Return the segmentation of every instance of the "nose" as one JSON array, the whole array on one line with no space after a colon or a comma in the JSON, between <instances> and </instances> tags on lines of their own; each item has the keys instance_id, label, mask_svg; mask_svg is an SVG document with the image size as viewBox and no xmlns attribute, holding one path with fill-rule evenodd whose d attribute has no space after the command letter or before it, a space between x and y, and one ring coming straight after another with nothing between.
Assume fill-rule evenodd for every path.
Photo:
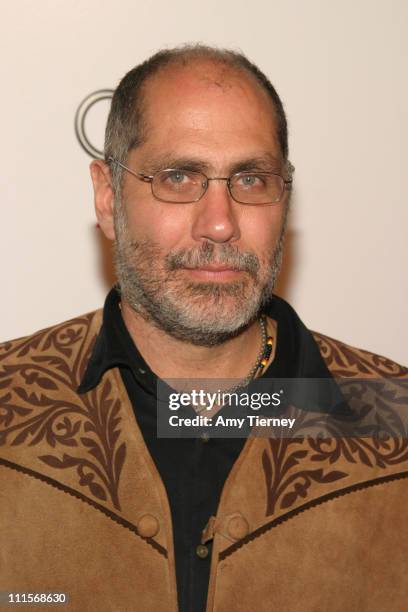
<instances>
[{"instance_id":1,"label":"nose","mask_svg":"<svg viewBox=\"0 0 408 612\"><path fill-rule=\"evenodd\" d=\"M201 241L205 240L217 243L231 242L240 239L240 230L237 215L237 206L232 199L229 193L225 179L210 179L207 190L203 197L194 206L194 216L192 230L192 236L194 240Z\"/></svg>"}]
</instances>

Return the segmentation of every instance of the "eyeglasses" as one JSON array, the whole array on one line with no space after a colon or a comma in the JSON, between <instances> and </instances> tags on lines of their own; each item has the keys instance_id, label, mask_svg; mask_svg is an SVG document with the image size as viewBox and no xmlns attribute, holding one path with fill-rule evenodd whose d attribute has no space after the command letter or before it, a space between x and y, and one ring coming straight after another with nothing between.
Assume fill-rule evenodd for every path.
<instances>
[{"instance_id":1,"label":"eyeglasses","mask_svg":"<svg viewBox=\"0 0 408 612\"><path fill-rule=\"evenodd\" d=\"M238 172L229 177L208 177L201 172L173 168L160 170L152 175L147 175L132 170L113 157L109 157L108 161L116 164L140 180L150 183L153 196L158 200L169 203L186 204L199 201L207 191L210 181L217 180L226 181L228 190L232 199L240 204L253 205L272 205L280 202L286 189L291 189L292 178L285 179L278 174L266 172L250 171ZM293 173L294 167L288 161L288 174Z\"/></svg>"}]
</instances>

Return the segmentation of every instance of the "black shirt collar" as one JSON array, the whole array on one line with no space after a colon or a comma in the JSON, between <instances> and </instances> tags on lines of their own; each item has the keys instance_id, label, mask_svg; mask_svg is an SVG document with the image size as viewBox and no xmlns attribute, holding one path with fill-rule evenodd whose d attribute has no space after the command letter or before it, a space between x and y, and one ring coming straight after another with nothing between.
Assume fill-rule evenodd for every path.
<instances>
[{"instance_id":1,"label":"black shirt collar","mask_svg":"<svg viewBox=\"0 0 408 612\"><path fill-rule=\"evenodd\" d=\"M103 322L97 338L83 378L77 390L81 394L94 388L99 382L106 371L114 367L125 367L131 370L136 380L147 392L156 395L157 377L144 360L134 343L127 329L122 317L120 307L120 289L115 285L106 296L103 312ZM281 378L327 378L331 376L321 356L316 343L311 333L304 325L292 307L284 300L278 296L274 296L264 310L265 314L277 321L278 326L275 358L262 376L268 377Z\"/></svg>"}]
</instances>

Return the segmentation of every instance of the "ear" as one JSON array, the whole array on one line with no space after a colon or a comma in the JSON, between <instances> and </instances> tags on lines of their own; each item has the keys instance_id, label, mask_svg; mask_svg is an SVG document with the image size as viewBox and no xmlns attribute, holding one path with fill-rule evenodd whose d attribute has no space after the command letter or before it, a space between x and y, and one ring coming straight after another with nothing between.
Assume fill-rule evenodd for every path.
<instances>
[{"instance_id":1,"label":"ear","mask_svg":"<svg viewBox=\"0 0 408 612\"><path fill-rule=\"evenodd\" d=\"M103 160L94 160L90 165L90 171L93 184L94 194L94 202L96 215L99 225L106 237L110 240L114 240L115 236L113 218L114 196L112 185L110 168Z\"/></svg>"}]
</instances>

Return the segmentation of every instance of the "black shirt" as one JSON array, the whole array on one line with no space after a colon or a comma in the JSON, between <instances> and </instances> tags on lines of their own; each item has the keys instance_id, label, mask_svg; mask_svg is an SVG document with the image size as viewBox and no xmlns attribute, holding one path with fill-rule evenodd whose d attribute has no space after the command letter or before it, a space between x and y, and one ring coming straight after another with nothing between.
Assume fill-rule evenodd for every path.
<instances>
[{"instance_id":1,"label":"black shirt","mask_svg":"<svg viewBox=\"0 0 408 612\"><path fill-rule=\"evenodd\" d=\"M120 296L118 288L113 287L106 298L103 314L103 322L82 381L78 389L79 393L86 392L96 386L106 370L118 366L147 447L154 461L165 486L172 515L178 596L180 612L200 612L205 610L211 559L211 541L208 545L208 556L198 556L196 550L201 540L201 534L210 517L216 514L221 492L227 477L245 442L245 438L175 439L157 437L156 399L157 378L138 351L124 323L119 306ZM278 322L275 358L263 375L269 378L326 378L330 376L312 336L289 305L275 295L263 312Z\"/></svg>"}]
</instances>

